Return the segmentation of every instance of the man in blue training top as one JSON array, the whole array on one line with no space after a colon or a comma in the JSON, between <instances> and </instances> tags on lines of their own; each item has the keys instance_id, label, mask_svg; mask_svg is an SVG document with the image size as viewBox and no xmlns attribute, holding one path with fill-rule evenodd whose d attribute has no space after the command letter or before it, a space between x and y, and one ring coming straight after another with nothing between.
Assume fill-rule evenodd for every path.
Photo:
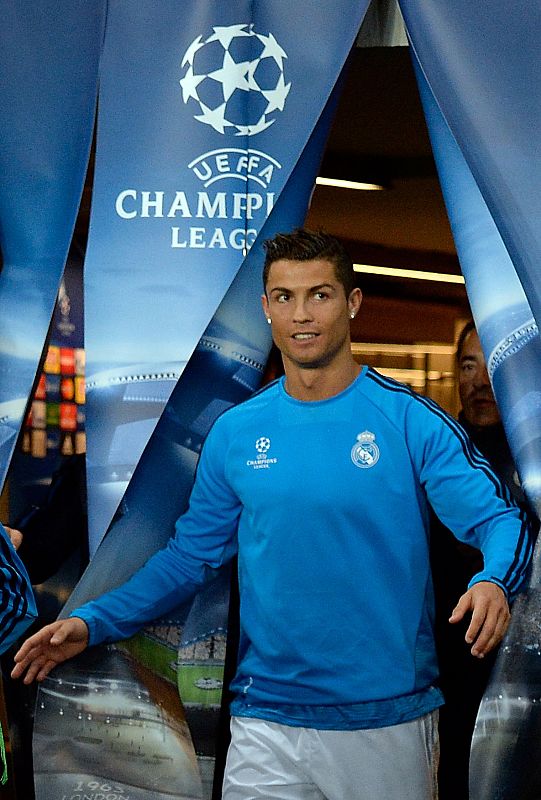
<instances>
[{"instance_id":1,"label":"man in blue training top","mask_svg":"<svg viewBox=\"0 0 541 800\"><path fill-rule=\"evenodd\" d=\"M188 511L179 519L172 540L123 586L75 610L70 618L51 624L25 642L17 655L13 676L42 681L54 666L92 644L123 639L192 595L212 571L238 553L241 627L238 667L233 683L232 738L226 766L223 795L226 800L247 800L254 797L321 800L429 800L434 797L437 754L436 716L443 699L434 684L438 674L432 629L433 604L428 549L429 504L460 539L482 549L485 563L459 599L450 621L456 622L471 614L466 636L473 655L481 658L501 640L509 621L508 601L521 585L531 553L531 536L512 499L457 423L431 401L353 361L348 327L362 305L350 259L335 238L302 230L266 242L263 309L284 362L285 376L220 416L209 433L201 455Z\"/></svg>"}]
</instances>

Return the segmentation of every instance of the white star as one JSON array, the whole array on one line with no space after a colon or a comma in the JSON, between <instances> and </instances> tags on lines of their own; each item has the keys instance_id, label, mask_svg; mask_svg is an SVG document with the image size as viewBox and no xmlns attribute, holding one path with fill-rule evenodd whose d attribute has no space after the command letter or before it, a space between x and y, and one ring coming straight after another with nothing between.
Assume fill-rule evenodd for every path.
<instances>
[{"instance_id":1,"label":"white star","mask_svg":"<svg viewBox=\"0 0 541 800\"><path fill-rule=\"evenodd\" d=\"M213 110L209 108L200 101L200 104L203 114L194 116L195 119L209 125L219 132L223 134L226 126L231 127L235 127L225 119L225 111L226 105L225 101L221 106Z\"/></svg>"},{"instance_id":2,"label":"white star","mask_svg":"<svg viewBox=\"0 0 541 800\"><path fill-rule=\"evenodd\" d=\"M259 121L254 125L250 125L250 135L254 135L259 133L271 126L275 121L274 119L270 120L266 120L263 114Z\"/></svg>"},{"instance_id":3,"label":"white star","mask_svg":"<svg viewBox=\"0 0 541 800\"><path fill-rule=\"evenodd\" d=\"M218 41L221 43L225 50L227 50L231 43L232 39L238 36L249 36L254 35L249 31L244 30L248 26L245 24L237 24L239 25L225 26L213 26L214 34L207 39L207 42Z\"/></svg>"},{"instance_id":4,"label":"white star","mask_svg":"<svg viewBox=\"0 0 541 800\"><path fill-rule=\"evenodd\" d=\"M255 72L260 62L258 58L249 63L248 74L248 82L249 88L256 91L260 91L260 87L255 79Z\"/></svg>"},{"instance_id":5,"label":"white star","mask_svg":"<svg viewBox=\"0 0 541 800\"><path fill-rule=\"evenodd\" d=\"M209 77L221 83L223 92L224 101L228 101L236 88L245 91L250 91L250 85L246 76L251 62L246 62L236 63L226 50L222 68L211 73L209 73Z\"/></svg>"},{"instance_id":6,"label":"white star","mask_svg":"<svg viewBox=\"0 0 541 800\"><path fill-rule=\"evenodd\" d=\"M182 61L181 67L188 63L192 65L195 54L199 49L203 47L205 43L201 41L202 37L198 36L191 44L187 50Z\"/></svg>"},{"instance_id":7,"label":"white star","mask_svg":"<svg viewBox=\"0 0 541 800\"><path fill-rule=\"evenodd\" d=\"M198 100L197 87L206 76L204 75L194 75L192 65L190 65L186 74L183 78L178 81L182 89L183 101L186 103L190 97Z\"/></svg>"},{"instance_id":8,"label":"white star","mask_svg":"<svg viewBox=\"0 0 541 800\"><path fill-rule=\"evenodd\" d=\"M272 33L269 33L269 35L265 36L261 34L256 34L256 35L264 45L264 49L260 57L262 59L268 57L272 57L281 69L283 68L283 59L288 57L285 52L278 43Z\"/></svg>"},{"instance_id":9,"label":"white star","mask_svg":"<svg viewBox=\"0 0 541 800\"><path fill-rule=\"evenodd\" d=\"M291 83L285 84L283 73L280 77L275 89L268 91L262 91L263 96L267 99L268 103L264 113L267 114L275 110L283 111L287 96L291 87Z\"/></svg>"},{"instance_id":10,"label":"white star","mask_svg":"<svg viewBox=\"0 0 541 800\"><path fill-rule=\"evenodd\" d=\"M250 132L250 126L248 125L242 125L238 124L237 126L236 124L237 131L235 135L238 136L249 136Z\"/></svg>"},{"instance_id":11,"label":"white star","mask_svg":"<svg viewBox=\"0 0 541 800\"><path fill-rule=\"evenodd\" d=\"M265 120L264 114L255 125L237 126L238 132L234 135L239 136L244 135L255 135L261 132L271 126L275 121L274 119L270 120Z\"/></svg>"}]
</instances>

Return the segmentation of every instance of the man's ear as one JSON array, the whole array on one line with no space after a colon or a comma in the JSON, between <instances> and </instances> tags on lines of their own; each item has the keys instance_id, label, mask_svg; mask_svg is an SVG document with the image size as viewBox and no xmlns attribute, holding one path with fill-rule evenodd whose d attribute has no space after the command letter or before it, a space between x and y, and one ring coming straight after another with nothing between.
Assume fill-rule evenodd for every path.
<instances>
[{"instance_id":1,"label":"man's ear","mask_svg":"<svg viewBox=\"0 0 541 800\"><path fill-rule=\"evenodd\" d=\"M348 306L350 313L356 316L360 309L362 301L362 291L358 288L353 289L348 298Z\"/></svg>"},{"instance_id":2,"label":"man's ear","mask_svg":"<svg viewBox=\"0 0 541 800\"><path fill-rule=\"evenodd\" d=\"M265 293L261 295L261 300L263 311L268 321L270 318L270 312L268 299Z\"/></svg>"}]
</instances>

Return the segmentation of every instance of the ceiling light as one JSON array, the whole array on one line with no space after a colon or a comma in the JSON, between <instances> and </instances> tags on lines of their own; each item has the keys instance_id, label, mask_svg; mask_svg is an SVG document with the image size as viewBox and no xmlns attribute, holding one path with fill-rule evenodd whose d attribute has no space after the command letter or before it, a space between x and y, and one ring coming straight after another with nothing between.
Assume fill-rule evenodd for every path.
<instances>
[{"instance_id":1,"label":"ceiling light","mask_svg":"<svg viewBox=\"0 0 541 800\"><path fill-rule=\"evenodd\" d=\"M383 190L385 187L381 184L364 182L347 180L343 179L322 177L318 176L315 181L317 185L329 186L337 188L341 188L368 191L376 191Z\"/></svg>"},{"instance_id":2,"label":"ceiling light","mask_svg":"<svg viewBox=\"0 0 541 800\"><path fill-rule=\"evenodd\" d=\"M465 283L463 275L458 275L417 270L387 267L359 264L354 264L354 270L361 273L378 275L389 277L396 277L420 280L461 284Z\"/></svg>"}]
</instances>

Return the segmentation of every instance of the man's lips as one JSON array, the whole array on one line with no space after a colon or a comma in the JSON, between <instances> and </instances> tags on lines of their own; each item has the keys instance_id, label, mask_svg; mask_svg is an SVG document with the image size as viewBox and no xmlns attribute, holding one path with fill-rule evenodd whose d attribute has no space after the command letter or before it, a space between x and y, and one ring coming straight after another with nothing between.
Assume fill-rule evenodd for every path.
<instances>
[{"instance_id":1,"label":"man's lips","mask_svg":"<svg viewBox=\"0 0 541 800\"><path fill-rule=\"evenodd\" d=\"M307 341L316 338L319 334L315 332L310 332L306 331L304 332L299 332L292 334L291 338L292 338L296 341Z\"/></svg>"}]
</instances>

